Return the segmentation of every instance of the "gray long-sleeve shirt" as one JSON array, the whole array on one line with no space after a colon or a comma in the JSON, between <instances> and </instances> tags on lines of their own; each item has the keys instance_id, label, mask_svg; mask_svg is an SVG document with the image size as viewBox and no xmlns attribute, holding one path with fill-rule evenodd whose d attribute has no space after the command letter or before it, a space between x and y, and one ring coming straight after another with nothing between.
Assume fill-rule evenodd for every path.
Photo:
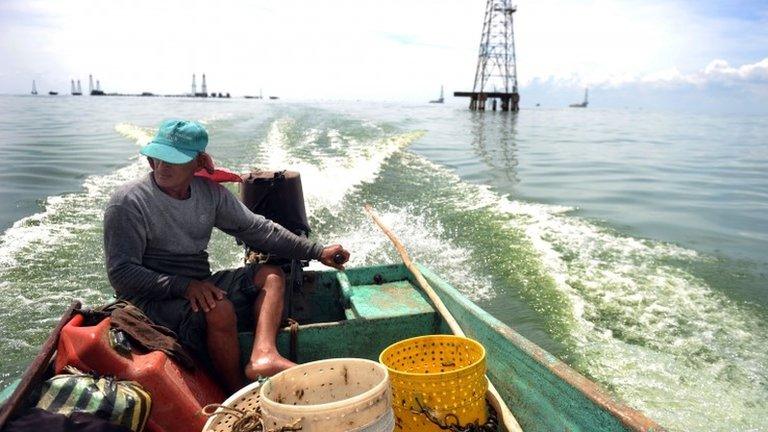
<instances>
[{"instance_id":1,"label":"gray long-sleeve shirt","mask_svg":"<svg viewBox=\"0 0 768 432\"><path fill-rule=\"evenodd\" d=\"M240 239L255 249L288 258L305 259L316 259L320 257L323 246L293 234L281 226L250 211L224 187L207 179L195 177L191 184L191 196L185 200L177 200L161 191L150 173L145 176L122 187L113 194L104 215L104 243L108 278L120 298L132 299L165 299L183 296L191 279L203 280L212 274L206 250L214 227Z\"/></svg>"}]
</instances>

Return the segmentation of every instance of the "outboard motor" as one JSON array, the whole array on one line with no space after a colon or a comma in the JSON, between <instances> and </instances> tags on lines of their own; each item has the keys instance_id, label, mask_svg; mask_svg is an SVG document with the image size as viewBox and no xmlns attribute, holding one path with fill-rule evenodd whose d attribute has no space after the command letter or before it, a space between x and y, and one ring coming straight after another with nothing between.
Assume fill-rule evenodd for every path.
<instances>
[{"instance_id":1,"label":"outboard motor","mask_svg":"<svg viewBox=\"0 0 768 432\"><path fill-rule=\"evenodd\" d=\"M283 226L295 234L306 236L310 231L305 209L302 185L299 172L291 171L255 171L244 177L241 187L241 200L248 209L269 219Z\"/></svg>"},{"instance_id":2,"label":"outboard motor","mask_svg":"<svg viewBox=\"0 0 768 432\"><path fill-rule=\"evenodd\" d=\"M309 223L307 219L300 173L292 171L255 171L244 177L240 188L241 200L249 210L275 222L297 235L307 237L310 231ZM272 264L281 266L287 275L286 292L286 305L285 312L288 317L295 317L293 296L294 292L301 293L303 281L303 267L307 266L309 262L276 257L272 257L250 249L246 244L246 262L256 262Z\"/></svg>"}]
</instances>

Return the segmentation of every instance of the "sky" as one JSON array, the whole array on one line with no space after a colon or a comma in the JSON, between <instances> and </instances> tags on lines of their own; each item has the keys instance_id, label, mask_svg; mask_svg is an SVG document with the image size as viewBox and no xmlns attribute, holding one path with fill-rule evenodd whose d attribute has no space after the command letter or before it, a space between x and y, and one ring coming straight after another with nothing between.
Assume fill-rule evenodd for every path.
<instances>
[{"instance_id":1,"label":"sky","mask_svg":"<svg viewBox=\"0 0 768 432\"><path fill-rule=\"evenodd\" d=\"M34 79L40 92L68 93L70 79L80 79L85 90L91 73L106 92L178 94L190 92L192 73L207 75L209 91L229 92L234 95L263 94L303 100L388 100L423 101L436 98L443 84L447 93L472 90L485 4L483 0L311 0L211 1L178 0L0 0L0 93L27 94ZM591 107L649 107L768 114L768 0L626 0L518 0L514 21L518 77L523 106L562 106L582 100L584 88L589 86ZM448 103L465 104L465 100L448 97Z\"/></svg>"}]
</instances>

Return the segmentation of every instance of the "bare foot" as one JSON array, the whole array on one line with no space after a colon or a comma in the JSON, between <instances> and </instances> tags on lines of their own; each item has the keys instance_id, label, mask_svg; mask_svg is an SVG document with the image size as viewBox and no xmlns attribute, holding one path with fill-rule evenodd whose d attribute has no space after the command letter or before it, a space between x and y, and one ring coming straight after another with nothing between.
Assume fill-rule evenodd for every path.
<instances>
[{"instance_id":1,"label":"bare foot","mask_svg":"<svg viewBox=\"0 0 768 432\"><path fill-rule=\"evenodd\" d=\"M275 351L271 352L254 353L258 357L251 356L250 363L245 366L245 375L250 381L254 381L259 377L267 377L272 376L284 370L296 365L296 364L285 358Z\"/></svg>"}]
</instances>

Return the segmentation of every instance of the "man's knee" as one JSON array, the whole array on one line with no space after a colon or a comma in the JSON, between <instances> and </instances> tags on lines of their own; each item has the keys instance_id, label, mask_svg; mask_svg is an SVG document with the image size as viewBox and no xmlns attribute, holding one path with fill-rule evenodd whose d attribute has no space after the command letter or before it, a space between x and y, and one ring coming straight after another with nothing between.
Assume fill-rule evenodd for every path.
<instances>
[{"instance_id":1,"label":"man's knee","mask_svg":"<svg viewBox=\"0 0 768 432\"><path fill-rule=\"evenodd\" d=\"M231 301L224 299L216 302L216 307L205 313L206 322L209 329L222 330L232 329L234 326L236 329L237 321L234 307Z\"/></svg>"},{"instance_id":2,"label":"man's knee","mask_svg":"<svg viewBox=\"0 0 768 432\"><path fill-rule=\"evenodd\" d=\"M266 289L282 291L285 285L285 274L281 267L272 265L262 265L254 276L254 283L257 288L262 289Z\"/></svg>"}]
</instances>

